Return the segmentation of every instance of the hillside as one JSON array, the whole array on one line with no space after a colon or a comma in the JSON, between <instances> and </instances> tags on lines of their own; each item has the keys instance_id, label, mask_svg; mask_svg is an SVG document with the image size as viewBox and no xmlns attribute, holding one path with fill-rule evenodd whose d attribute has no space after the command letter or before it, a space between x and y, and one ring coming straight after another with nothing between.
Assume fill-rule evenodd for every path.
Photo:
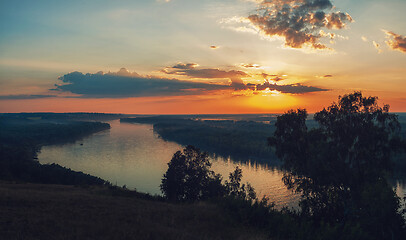
<instances>
[{"instance_id":1,"label":"hillside","mask_svg":"<svg viewBox=\"0 0 406 240\"><path fill-rule=\"evenodd\" d=\"M145 195L111 187L78 187L61 185L22 184L0 183L0 230L3 239L139 239L266 239L266 235L262 232L252 228L245 227L242 223L238 223L234 220L218 206L207 203L176 205L153 199L148 199Z\"/></svg>"}]
</instances>

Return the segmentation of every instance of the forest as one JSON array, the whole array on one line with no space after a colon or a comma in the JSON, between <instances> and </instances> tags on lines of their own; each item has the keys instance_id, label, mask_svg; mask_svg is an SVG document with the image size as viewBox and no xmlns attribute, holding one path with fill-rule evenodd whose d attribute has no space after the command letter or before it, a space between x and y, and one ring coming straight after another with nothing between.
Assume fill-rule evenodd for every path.
<instances>
[{"instance_id":1,"label":"forest","mask_svg":"<svg viewBox=\"0 0 406 240\"><path fill-rule=\"evenodd\" d=\"M232 156L235 160L246 161L249 159L254 160L260 163L264 163L278 165L279 163L273 151L267 144L267 139L274 130L273 125L260 122L250 121L220 120L202 120L187 118L182 118L182 116L155 116L151 117L121 118L120 122L136 123L153 124L153 130L164 140L177 142L182 145L194 145L208 152L213 153L225 157Z\"/></svg>"},{"instance_id":2,"label":"forest","mask_svg":"<svg viewBox=\"0 0 406 240\"><path fill-rule=\"evenodd\" d=\"M55 164L42 165L37 160L37 155L43 145L60 144L71 143L76 141L96 132L109 129L110 125L106 123L77 121L66 119L66 115L56 114L3 114L0 117L0 180L16 181L40 183L65 184L106 184L105 180L80 172L73 171ZM64 120L60 122L55 122L56 118ZM52 116L52 121L47 120L48 116ZM84 117L76 114L80 118Z\"/></svg>"},{"instance_id":3,"label":"forest","mask_svg":"<svg viewBox=\"0 0 406 240\"><path fill-rule=\"evenodd\" d=\"M274 150L268 146L267 140L275 131L276 115L272 115L264 117L256 115L244 115L243 119L252 119L248 121L240 119L242 115L159 115L157 116L144 116L120 118L121 122L129 123L152 124L154 131L164 140L177 142L182 145L193 145L209 153L221 156L226 158L230 156L235 160L245 162L249 159L257 162L274 166L281 166L281 161L276 155ZM402 160L406 158L405 153L396 153L392 160L395 165L394 174L395 178L405 178L406 168L406 162ZM399 135L406 140L406 113L395 113L401 126ZM318 127L318 123L313 118L313 114L308 114L306 121L306 126L310 129ZM223 120L215 120L219 118Z\"/></svg>"}]
</instances>

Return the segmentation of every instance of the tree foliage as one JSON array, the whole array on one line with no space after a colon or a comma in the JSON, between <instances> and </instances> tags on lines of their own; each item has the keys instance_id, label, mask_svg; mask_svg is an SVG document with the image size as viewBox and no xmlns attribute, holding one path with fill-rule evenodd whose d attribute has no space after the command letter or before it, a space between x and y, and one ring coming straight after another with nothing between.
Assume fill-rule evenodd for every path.
<instances>
[{"instance_id":1,"label":"tree foliage","mask_svg":"<svg viewBox=\"0 0 406 240\"><path fill-rule=\"evenodd\" d=\"M237 166L235 170L229 174L229 180L225 182L226 193L230 196L236 198L247 200L255 200L256 198L256 193L254 189L249 183L245 184L241 184L242 176L242 169Z\"/></svg>"},{"instance_id":2,"label":"tree foliage","mask_svg":"<svg viewBox=\"0 0 406 240\"><path fill-rule=\"evenodd\" d=\"M391 157L402 145L399 135L400 127L396 115L390 114L388 104L382 107L378 106L377 97L363 97L360 91L339 97L339 101L324 109L313 116L318 125L310 130L306 125L307 113L305 109L291 110L277 118L275 136L269 139L269 144L275 146L277 156L283 161L286 172L283 179L288 187L302 194L300 205L303 214L316 220L332 223L345 223L349 221L355 221L359 223L370 232L372 236L384 239L404 230L404 220L398 212L399 200L386 181L387 174L391 169Z\"/></svg>"},{"instance_id":3,"label":"tree foliage","mask_svg":"<svg viewBox=\"0 0 406 240\"><path fill-rule=\"evenodd\" d=\"M160 187L165 197L169 200L177 202L190 202L209 199L226 197L237 198L246 201L251 201L256 200L256 194L254 189L249 183L245 184L241 184L242 176L242 171L238 166L229 176L229 180L223 184L221 175L215 173L214 171L210 170L211 164L207 153L201 151L196 147L189 145L181 151L176 152L171 160L168 164L168 170L164 175Z\"/></svg>"},{"instance_id":4,"label":"tree foliage","mask_svg":"<svg viewBox=\"0 0 406 240\"><path fill-rule=\"evenodd\" d=\"M214 173L214 171L210 170L211 164L207 154L190 145L181 151L176 152L171 160L168 164L168 171L163 175L162 183L160 187L166 198L172 201L195 201L205 199L222 195L224 190L221 184L221 176Z\"/></svg>"}]
</instances>

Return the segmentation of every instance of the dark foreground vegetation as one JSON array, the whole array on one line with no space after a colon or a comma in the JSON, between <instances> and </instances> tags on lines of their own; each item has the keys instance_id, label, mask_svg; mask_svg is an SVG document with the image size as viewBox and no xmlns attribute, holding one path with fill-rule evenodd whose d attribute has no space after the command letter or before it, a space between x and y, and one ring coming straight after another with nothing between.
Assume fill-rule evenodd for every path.
<instances>
[{"instance_id":1,"label":"dark foreground vegetation","mask_svg":"<svg viewBox=\"0 0 406 240\"><path fill-rule=\"evenodd\" d=\"M206 154L191 146L185 148L174 155L162 180L161 189L168 200L176 202L193 202L208 199L215 199L239 219L253 226L261 226L272 238L301 239L404 239L406 235L406 225L401 210L400 200L388 182L388 178L393 169L393 157L395 153L405 151L406 143L401 137L401 130L397 116L389 113L389 106L379 107L375 97L363 97L359 91L339 98L338 102L315 114L314 119L318 124L309 129L306 124L307 114L305 109L291 110L277 118L274 136L268 139L270 145L275 147L277 156L283 161L283 167L286 171L283 180L286 186L301 195L300 210L296 211L285 209L277 212L265 199L257 200L253 189L248 185L241 184L242 172L238 167L223 184L222 178L209 169L211 165Z\"/></svg>"},{"instance_id":2,"label":"dark foreground vegetation","mask_svg":"<svg viewBox=\"0 0 406 240\"><path fill-rule=\"evenodd\" d=\"M111 128L108 123L96 122L68 121L58 122L50 122L43 119L32 119L32 115L26 117L17 114L16 116L10 115L2 115L0 118L0 180L61 184L105 184L106 182L100 178L88 175L81 172L76 172L55 164L42 165L37 160L37 154L43 145L60 144L73 142L96 132Z\"/></svg>"},{"instance_id":3,"label":"dark foreground vegetation","mask_svg":"<svg viewBox=\"0 0 406 240\"><path fill-rule=\"evenodd\" d=\"M238 239L242 240L249 239L267 239L267 233L255 227L245 225L220 206L213 203L207 202L180 204L167 203L160 199L153 198L127 190L106 186L77 187L62 185L16 184L0 183L0 239L50 239L54 240L67 239L135 239L139 240L146 239L167 240L188 239L204 240L219 239Z\"/></svg>"},{"instance_id":4,"label":"dark foreground vegetation","mask_svg":"<svg viewBox=\"0 0 406 240\"><path fill-rule=\"evenodd\" d=\"M405 140L401 136L401 126L396 115L390 114L388 104L382 107L378 106L377 97L363 97L359 91L339 98L339 101L315 114L314 120L318 123L317 127L309 129L306 125L307 113L305 109L292 110L277 118L276 129L273 137L269 138L269 144L275 147L277 156L283 161L286 172L283 178L285 185L289 188L301 194L300 209L299 214L311 220L314 225L325 224L343 229L342 235L348 234L356 239L401 239L406 237L405 221L400 210L400 200L388 182L394 167L393 157L397 154L404 152L406 148ZM401 158L397 161L406 161Z\"/></svg>"}]
</instances>

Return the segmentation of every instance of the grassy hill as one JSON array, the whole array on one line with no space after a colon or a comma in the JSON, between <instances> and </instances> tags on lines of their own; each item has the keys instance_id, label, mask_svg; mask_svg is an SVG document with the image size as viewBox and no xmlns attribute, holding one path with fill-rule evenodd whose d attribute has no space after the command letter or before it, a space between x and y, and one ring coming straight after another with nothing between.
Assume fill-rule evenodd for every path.
<instances>
[{"instance_id":1,"label":"grassy hill","mask_svg":"<svg viewBox=\"0 0 406 240\"><path fill-rule=\"evenodd\" d=\"M172 204L138 193L112 187L103 186L79 187L62 185L14 184L2 182L0 186L0 231L2 239L138 239L267 239L265 233L251 227L247 227L235 220L227 213L218 206L210 203L182 204Z\"/></svg>"}]
</instances>

